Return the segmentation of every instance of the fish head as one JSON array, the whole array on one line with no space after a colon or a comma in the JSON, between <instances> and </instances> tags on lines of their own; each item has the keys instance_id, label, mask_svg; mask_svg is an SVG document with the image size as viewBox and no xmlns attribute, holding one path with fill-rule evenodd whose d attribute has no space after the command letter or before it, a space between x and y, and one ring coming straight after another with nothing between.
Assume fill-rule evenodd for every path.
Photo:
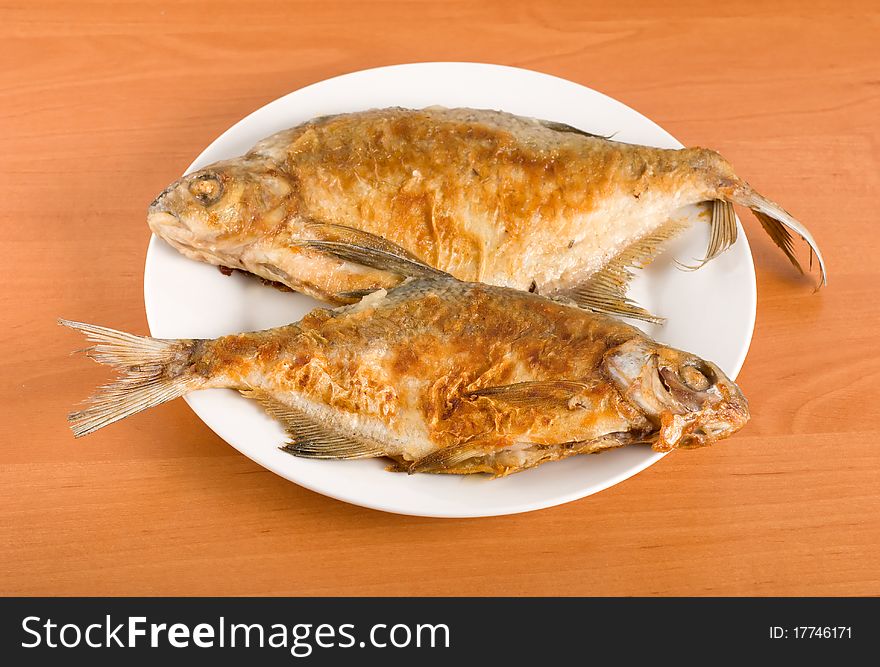
<instances>
[{"instance_id":1,"label":"fish head","mask_svg":"<svg viewBox=\"0 0 880 667\"><path fill-rule=\"evenodd\" d=\"M240 158L214 164L186 175L172 183L150 204L147 215L148 224L153 232L185 255L202 261L239 268L241 252L262 240L287 219L290 213L293 188L290 180L273 162L259 158L249 159Z\"/></svg>"},{"instance_id":2,"label":"fish head","mask_svg":"<svg viewBox=\"0 0 880 667\"><path fill-rule=\"evenodd\" d=\"M603 364L606 372L623 396L650 420L659 426L653 446L654 450L688 449L706 446L731 435L743 427L749 418L748 403L737 385L725 375L718 366L697 356L642 338L634 338L608 351L603 358Z\"/></svg>"}]
</instances>

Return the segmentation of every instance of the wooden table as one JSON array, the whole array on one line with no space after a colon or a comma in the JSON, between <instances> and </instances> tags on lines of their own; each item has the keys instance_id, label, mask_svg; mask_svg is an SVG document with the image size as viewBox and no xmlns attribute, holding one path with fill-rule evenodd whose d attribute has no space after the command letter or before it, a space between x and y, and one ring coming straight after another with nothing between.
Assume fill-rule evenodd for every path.
<instances>
[{"instance_id":1,"label":"wooden table","mask_svg":"<svg viewBox=\"0 0 880 667\"><path fill-rule=\"evenodd\" d=\"M741 2L595 2L231 2L0 2L0 178L3 260L0 264L3 442L0 452L0 594L564 595L880 595L880 384L877 203L880 186L880 53L876 2ZM761 191L779 199L811 227L830 265L830 287L815 295L748 216L743 216L757 265L759 300L755 338L739 380L753 407L753 421L735 440L706 450L672 455L628 481L587 499L524 515L476 520L435 520L391 515L343 504L300 488L264 470L221 441L179 400L75 443L65 423L64 414L109 374L69 353L80 341L54 324L59 315L146 333L141 280L148 234L143 215L148 202L224 129L254 109L291 90L340 73L394 63L429 60L488 61L536 69L592 86L638 109L687 144L716 147Z\"/></svg>"}]
</instances>

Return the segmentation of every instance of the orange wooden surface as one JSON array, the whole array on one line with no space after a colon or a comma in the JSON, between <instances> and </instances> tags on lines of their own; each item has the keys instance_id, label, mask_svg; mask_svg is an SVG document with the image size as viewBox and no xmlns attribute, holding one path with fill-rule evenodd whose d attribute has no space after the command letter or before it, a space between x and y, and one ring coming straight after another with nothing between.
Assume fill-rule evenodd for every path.
<instances>
[{"instance_id":1,"label":"orange wooden surface","mask_svg":"<svg viewBox=\"0 0 880 667\"><path fill-rule=\"evenodd\" d=\"M875 2L505 2L141 2L1 2L0 7L0 339L2 343L0 482L0 594L612 594L880 594L880 384L877 204L880 181L880 45L880 15ZM439 520L394 516L347 505L309 492L264 470L221 441L179 400L75 443L65 424L64 414L109 374L70 352L82 341L53 324L58 315L146 333L141 277L148 238L144 208L217 134L254 109L289 91L336 74L378 65L427 60L485 61L536 69L586 84L625 102L656 121L686 144L716 147L761 191L782 202L811 227L829 262L830 286L815 296L745 214L757 266L759 299L756 334L739 380L753 407L753 422L734 439L707 450L674 454L623 484L578 502L525 515L477 520Z\"/></svg>"}]
</instances>

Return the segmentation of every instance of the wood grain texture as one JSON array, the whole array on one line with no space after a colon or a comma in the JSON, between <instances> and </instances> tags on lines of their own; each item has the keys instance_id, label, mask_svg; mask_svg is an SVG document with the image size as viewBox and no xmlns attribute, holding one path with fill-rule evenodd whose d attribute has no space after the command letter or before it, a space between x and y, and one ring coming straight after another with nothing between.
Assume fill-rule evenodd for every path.
<instances>
[{"instance_id":1,"label":"wood grain texture","mask_svg":"<svg viewBox=\"0 0 880 667\"><path fill-rule=\"evenodd\" d=\"M880 45L880 13L875 2L546 2L234 2L228 1L0 3L0 242L0 328L4 435L0 455L0 594L507 594L514 595L749 594L880 595L880 301L877 296L880 255L875 197L880 190ZM809 225L828 258L831 285L816 296L745 214L757 266L759 301L755 338L739 380L753 407L753 422L735 439L707 450L674 454L625 483L578 502L525 515L477 520L436 520L394 516L346 505L304 490L258 467L213 435L180 400L74 443L63 416L108 373L68 354L80 342L53 323L59 315L146 332L141 276L148 237L145 205L223 130L252 110L293 89L341 73L379 65L426 60L484 61L533 68L585 84L626 102L687 143L720 150L757 189L782 202Z\"/></svg>"}]
</instances>

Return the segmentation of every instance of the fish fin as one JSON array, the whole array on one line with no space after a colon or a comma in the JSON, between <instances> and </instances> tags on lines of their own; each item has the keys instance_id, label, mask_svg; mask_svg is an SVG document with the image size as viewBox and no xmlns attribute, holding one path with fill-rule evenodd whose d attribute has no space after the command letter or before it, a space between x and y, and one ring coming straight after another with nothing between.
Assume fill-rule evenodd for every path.
<instances>
[{"instance_id":1,"label":"fish fin","mask_svg":"<svg viewBox=\"0 0 880 667\"><path fill-rule=\"evenodd\" d=\"M597 312L626 317L662 325L665 320L652 314L633 301L626 297L626 289L633 276L631 269L647 267L661 251L664 243L678 234L686 227L685 223L672 219L651 235L632 244L616 256L600 271L591 277L582 285L574 288L565 294L581 307Z\"/></svg>"},{"instance_id":2,"label":"fish fin","mask_svg":"<svg viewBox=\"0 0 880 667\"><path fill-rule=\"evenodd\" d=\"M59 324L83 333L93 345L83 351L98 363L108 365L120 371L121 377L97 390L86 402L87 406L68 415L68 421L75 437L79 438L136 413L176 398L199 386L202 382L189 372L189 362L200 341L192 340L167 340L135 335L95 325L59 319Z\"/></svg>"},{"instance_id":3,"label":"fish fin","mask_svg":"<svg viewBox=\"0 0 880 667\"><path fill-rule=\"evenodd\" d=\"M707 262L729 249L736 241L738 233L734 208L732 203L723 200L715 199L713 203L710 225L710 240L706 255L702 262Z\"/></svg>"},{"instance_id":4,"label":"fish fin","mask_svg":"<svg viewBox=\"0 0 880 667\"><path fill-rule=\"evenodd\" d=\"M332 223L326 223L318 221L309 221L304 224L304 228L321 237L317 240L340 242L372 249L395 255L418 263L422 263L419 258L401 246L378 235L348 226Z\"/></svg>"},{"instance_id":5,"label":"fish fin","mask_svg":"<svg viewBox=\"0 0 880 667\"><path fill-rule=\"evenodd\" d=\"M356 440L331 429L317 421L300 410L279 401L263 390L255 389L248 389L239 391L245 397L257 401L272 418L281 423L290 437L290 441L280 447L283 451L302 458L327 459L351 459L372 458L384 456L384 451L373 445Z\"/></svg>"},{"instance_id":6,"label":"fish fin","mask_svg":"<svg viewBox=\"0 0 880 667\"><path fill-rule=\"evenodd\" d=\"M363 289L353 290L336 293L335 298L342 300L360 300L369 295L383 288L376 288L374 289Z\"/></svg>"},{"instance_id":7,"label":"fish fin","mask_svg":"<svg viewBox=\"0 0 880 667\"><path fill-rule=\"evenodd\" d=\"M495 400L500 400L512 405L527 406L538 406L548 403L557 403L561 401L567 401L588 387L585 383L574 381L560 380L558 381L530 381L487 387L465 394L466 397L475 398L483 397Z\"/></svg>"},{"instance_id":8,"label":"fish fin","mask_svg":"<svg viewBox=\"0 0 880 667\"><path fill-rule=\"evenodd\" d=\"M754 211L753 213L772 240L783 252L796 269L802 274L805 272L794 254L793 241L793 236L783 224L768 215L758 211ZM813 252L812 247L810 247L810 268L812 268L812 256Z\"/></svg>"},{"instance_id":9,"label":"fish fin","mask_svg":"<svg viewBox=\"0 0 880 667\"><path fill-rule=\"evenodd\" d=\"M468 459L508 446L509 442L505 440L492 440L478 439L450 446L433 452L413 462L407 469L408 474L421 473L440 473L449 472Z\"/></svg>"},{"instance_id":10,"label":"fish fin","mask_svg":"<svg viewBox=\"0 0 880 667\"><path fill-rule=\"evenodd\" d=\"M446 273L419 261L415 261L386 251L342 242L332 241L309 240L298 243L299 246L333 256L342 260L408 277L434 278L439 277L451 277Z\"/></svg>"},{"instance_id":11,"label":"fish fin","mask_svg":"<svg viewBox=\"0 0 880 667\"><path fill-rule=\"evenodd\" d=\"M609 135L601 135L589 132L562 122L543 120L538 120L538 123L549 129L560 132L577 134L588 137L610 140L616 133L616 132Z\"/></svg>"},{"instance_id":12,"label":"fish fin","mask_svg":"<svg viewBox=\"0 0 880 667\"><path fill-rule=\"evenodd\" d=\"M744 184L733 193L732 198L734 202L750 208L772 240L783 252L796 269L803 273L803 269L794 253L792 232L800 237L809 247L811 254L811 269L813 253L818 261L819 277L816 290L827 284L827 274L824 259L816 242L806 227L776 203L764 197L751 188L748 184Z\"/></svg>"},{"instance_id":13,"label":"fish fin","mask_svg":"<svg viewBox=\"0 0 880 667\"><path fill-rule=\"evenodd\" d=\"M330 238L297 241L295 245L327 254L342 260L408 277L451 277L447 273L426 264L405 249L394 243L371 233L341 225L313 222L307 224L306 228L314 229L317 235Z\"/></svg>"},{"instance_id":14,"label":"fish fin","mask_svg":"<svg viewBox=\"0 0 880 667\"><path fill-rule=\"evenodd\" d=\"M388 472L403 473L408 471L411 462L405 460L402 456L392 455L387 455L389 462L384 469Z\"/></svg>"},{"instance_id":15,"label":"fish fin","mask_svg":"<svg viewBox=\"0 0 880 667\"><path fill-rule=\"evenodd\" d=\"M680 265L687 270L697 270L707 263L730 248L736 242L738 231L733 203L723 200L717 199L711 201L712 207L710 226L710 238L705 257L692 266Z\"/></svg>"}]
</instances>

